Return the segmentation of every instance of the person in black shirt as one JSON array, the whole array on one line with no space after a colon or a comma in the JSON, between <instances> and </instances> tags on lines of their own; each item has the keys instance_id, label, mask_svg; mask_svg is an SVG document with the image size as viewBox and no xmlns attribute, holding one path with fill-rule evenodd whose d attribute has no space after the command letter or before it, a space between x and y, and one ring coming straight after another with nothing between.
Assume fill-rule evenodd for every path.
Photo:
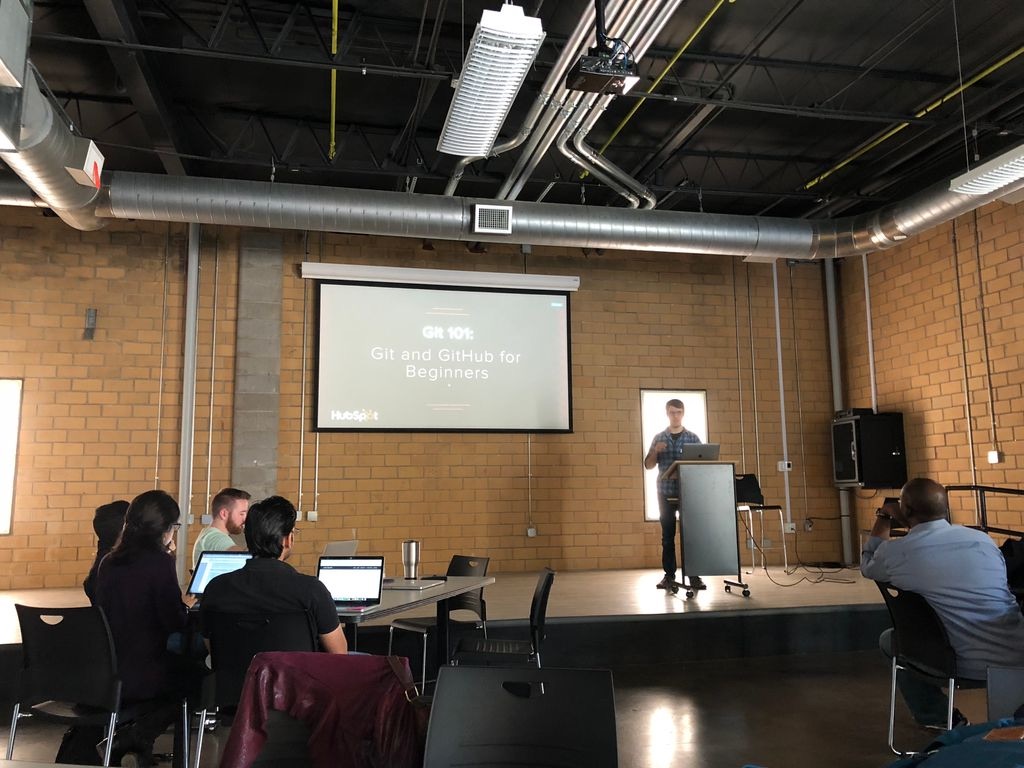
<instances>
[{"instance_id":1,"label":"person in black shirt","mask_svg":"<svg viewBox=\"0 0 1024 768\"><path fill-rule=\"evenodd\" d=\"M317 578L300 573L285 562L292 552L297 514L293 503L279 496L272 496L251 506L245 523L245 537L248 550L253 556L241 569L218 576L207 585L200 606L200 629L205 634L206 617L212 611L232 613L271 614L305 610L313 617L323 650L333 653L347 653L347 643L330 592Z\"/></svg>"}]
</instances>

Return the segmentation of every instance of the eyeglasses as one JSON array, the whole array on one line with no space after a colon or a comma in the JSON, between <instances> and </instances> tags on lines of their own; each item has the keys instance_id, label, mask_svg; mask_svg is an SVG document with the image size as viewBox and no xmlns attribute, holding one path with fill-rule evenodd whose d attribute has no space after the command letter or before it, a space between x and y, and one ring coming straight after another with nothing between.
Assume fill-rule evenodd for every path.
<instances>
[{"instance_id":1,"label":"eyeglasses","mask_svg":"<svg viewBox=\"0 0 1024 768\"><path fill-rule=\"evenodd\" d=\"M300 530L298 527L293 527L291 534L298 534Z\"/></svg>"},{"instance_id":2,"label":"eyeglasses","mask_svg":"<svg viewBox=\"0 0 1024 768\"><path fill-rule=\"evenodd\" d=\"M182 524L179 522L171 523L170 530L176 531L180 528Z\"/></svg>"}]
</instances>

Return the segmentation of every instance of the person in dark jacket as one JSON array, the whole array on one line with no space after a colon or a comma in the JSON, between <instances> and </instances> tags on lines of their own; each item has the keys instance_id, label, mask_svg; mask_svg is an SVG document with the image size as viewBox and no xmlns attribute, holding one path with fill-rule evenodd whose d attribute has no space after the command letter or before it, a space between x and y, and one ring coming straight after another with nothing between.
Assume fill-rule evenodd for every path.
<instances>
[{"instance_id":1,"label":"person in dark jacket","mask_svg":"<svg viewBox=\"0 0 1024 768\"><path fill-rule=\"evenodd\" d=\"M115 645L125 704L130 705L146 702L146 713L138 718L126 734L119 732L118 744L121 750L134 753L129 762L138 765L152 764L152 741L174 721L182 697L197 686L197 675L188 668L187 661L167 650L169 636L186 629L187 611L178 583L173 548L180 512L177 502L164 491L150 490L134 498L127 510L122 533L110 552L100 563L96 580L97 603L106 613Z\"/></svg>"},{"instance_id":2,"label":"person in dark jacket","mask_svg":"<svg viewBox=\"0 0 1024 768\"><path fill-rule=\"evenodd\" d=\"M95 558L83 584L84 590L92 605L96 605L96 591L95 582L100 562L110 551L119 537L124 524L125 515L130 503L125 500L116 500L96 508L93 520L93 527L97 537L97 550Z\"/></svg>"}]
</instances>

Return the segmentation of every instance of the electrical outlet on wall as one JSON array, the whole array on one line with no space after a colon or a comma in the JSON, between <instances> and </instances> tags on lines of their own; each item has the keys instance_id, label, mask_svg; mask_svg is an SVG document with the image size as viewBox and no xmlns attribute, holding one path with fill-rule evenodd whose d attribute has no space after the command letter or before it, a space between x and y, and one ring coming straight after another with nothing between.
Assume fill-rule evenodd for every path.
<instances>
[{"instance_id":1,"label":"electrical outlet on wall","mask_svg":"<svg viewBox=\"0 0 1024 768\"><path fill-rule=\"evenodd\" d=\"M784 532L787 534L796 534L796 524L793 522L784 523Z\"/></svg>"}]
</instances>

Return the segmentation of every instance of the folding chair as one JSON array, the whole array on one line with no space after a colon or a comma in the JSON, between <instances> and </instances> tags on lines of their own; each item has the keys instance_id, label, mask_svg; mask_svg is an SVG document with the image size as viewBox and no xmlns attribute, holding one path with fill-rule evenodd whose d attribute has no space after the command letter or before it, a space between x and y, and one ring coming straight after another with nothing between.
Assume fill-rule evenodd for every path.
<instances>
[{"instance_id":1,"label":"folding chair","mask_svg":"<svg viewBox=\"0 0 1024 768\"><path fill-rule=\"evenodd\" d=\"M460 638L453 655L453 663L458 664L491 666L524 663L541 667L541 646L545 636L545 624L548 599L555 575L554 571L546 567L538 579L531 605L529 622L530 636L529 640L512 640L489 638Z\"/></svg>"},{"instance_id":2,"label":"folding chair","mask_svg":"<svg viewBox=\"0 0 1024 768\"><path fill-rule=\"evenodd\" d=\"M924 597L912 591L900 589L887 582L876 582L888 609L893 626L893 653L891 665L890 700L888 742L889 747L896 755L911 755L916 753L897 749L894 745L894 729L897 687L899 671L906 671L948 688L947 731L953 727L955 689L960 685L966 684L973 687L983 684L978 681L965 681L958 678L956 655L941 619Z\"/></svg>"},{"instance_id":3,"label":"folding chair","mask_svg":"<svg viewBox=\"0 0 1024 768\"><path fill-rule=\"evenodd\" d=\"M425 751L424 768L446 768L457 765L492 766L504 765L559 766L566 768L617 768L617 739L612 674L609 670L464 667L441 668L433 701Z\"/></svg>"},{"instance_id":4,"label":"folding chair","mask_svg":"<svg viewBox=\"0 0 1024 768\"><path fill-rule=\"evenodd\" d=\"M423 639L423 652L421 692L427 683L427 658L428 636L436 626L436 617L413 617L405 619L397 619L391 622L389 629L387 654L391 655L394 630L420 633ZM487 638L486 611L486 603L483 597L483 589L450 597L447 602L449 615L455 610L466 610L476 614L483 629L483 637ZM446 574L448 576L485 576L490 558L456 555L451 558Z\"/></svg>"},{"instance_id":5,"label":"folding chair","mask_svg":"<svg viewBox=\"0 0 1024 768\"><path fill-rule=\"evenodd\" d=\"M209 711L214 708L233 709L238 703L247 670L254 656L263 651L316 651L318 647L317 635L311 616L305 611L271 614L245 614L210 611L204 618L210 650L212 673L205 678L201 697L199 727L195 750L195 768L199 768L203 738Z\"/></svg>"},{"instance_id":6,"label":"folding chair","mask_svg":"<svg viewBox=\"0 0 1024 768\"><path fill-rule=\"evenodd\" d=\"M122 683L118 676L115 647L106 617L100 607L44 608L15 604L22 635L23 660L16 702L14 706L6 755L7 761L12 759L19 718L33 716L47 721L76 726L105 726L104 767L110 764L113 737L122 715L121 698Z\"/></svg>"}]
</instances>

